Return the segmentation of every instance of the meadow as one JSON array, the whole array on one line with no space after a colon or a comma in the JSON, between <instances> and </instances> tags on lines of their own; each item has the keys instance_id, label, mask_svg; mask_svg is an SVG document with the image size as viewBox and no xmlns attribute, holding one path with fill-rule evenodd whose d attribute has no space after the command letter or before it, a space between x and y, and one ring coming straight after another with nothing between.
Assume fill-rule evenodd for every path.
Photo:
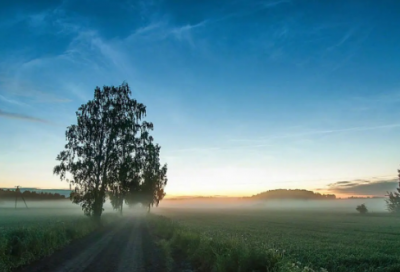
<instances>
[{"instance_id":1,"label":"meadow","mask_svg":"<svg viewBox=\"0 0 400 272\"><path fill-rule=\"evenodd\" d=\"M165 207L157 209L156 213L172 219L189 230L214 240L229 241L236 241L250 248L260 248L276 250L286 262L303 267L309 267L319 271L323 268L329 271L400 271L400 218L391 216L388 212L371 212L364 216L359 214L353 209L325 210L315 206L311 209L280 209L274 208L268 209L215 207L214 209L197 207L187 208Z\"/></svg>"}]
</instances>

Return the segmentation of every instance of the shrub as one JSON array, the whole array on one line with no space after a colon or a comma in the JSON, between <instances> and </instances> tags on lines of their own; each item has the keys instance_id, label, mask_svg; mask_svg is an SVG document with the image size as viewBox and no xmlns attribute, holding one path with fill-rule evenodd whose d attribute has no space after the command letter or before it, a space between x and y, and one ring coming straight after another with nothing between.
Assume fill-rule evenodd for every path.
<instances>
[{"instance_id":1,"label":"shrub","mask_svg":"<svg viewBox=\"0 0 400 272\"><path fill-rule=\"evenodd\" d=\"M365 204L360 204L362 205L358 205L356 209L360 214L366 214L368 211L367 206L366 208Z\"/></svg>"}]
</instances>

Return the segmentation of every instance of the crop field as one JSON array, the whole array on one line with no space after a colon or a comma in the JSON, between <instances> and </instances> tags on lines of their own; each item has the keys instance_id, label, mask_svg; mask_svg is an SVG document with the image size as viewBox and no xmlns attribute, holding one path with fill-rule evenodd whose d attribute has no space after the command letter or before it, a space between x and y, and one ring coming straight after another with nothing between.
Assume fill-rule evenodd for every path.
<instances>
[{"instance_id":1,"label":"crop field","mask_svg":"<svg viewBox=\"0 0 400 272\"><path fill-rule=\"evenodd\" d=\"M73 221L87 219L84 215L80 206L72 203L68 200L63 200L59 201L35 201L27 202L28 206L28 210L22 202L18 202L17 209L14 208L14 202L10 202L0 203L0 229L8 228L7 229L19 227L23 227L42 226L40 225L48 226L52 224L60 223L64 222L64 223ZM111 207L107 206L105 208L105 214L112 213Z\"/></svg>"},{"instance_id":2,"label":"crop field","mask_svg":"<svg viewBox=\"0 0 400 272\"><path fill-rule=\"evenodd\" d=\"M84 216L79 206L70 203L65 201L60 202L47 202L29 203L29 209L19 207L16 209L9 203L4 204L0 209L0 271L11 271L16 268L23 266L39 258L50 255L67 244L76 239L84 236L96 229L96 225L90 220ZM111 214L104 217L105 222L112 220Z\"/></svg>"},{"instance_id":3,"label":"crop field","mask_svg":"<svg viewBox=\"0 0 400 272\"><path fill-rule=\"evenodd\" d=\"M179 222L189 229L206 234L209 238L240 240L252 247L259 247L275 249L282 253L285 259L292 263L296 263L302 267L310 267L317 270L323 268L329 271L400 271L400 219L383 212L370 213L364 216L353 212L294 210L226 209L205 209L159 208L156 212Z\"/></svg>"},{"instance_id":4,"label":"crop field","mask_svg":"<svg viewBox=\"0 0 400 272\"><path fill-rule=\"evenodd\" d=\"M83 219L84 217L82 213L76 213L70 210L71 209L63 210L58 209L56 212L54 209L38 208L32 208L28 210L0 209L0 228L4 228L29 227L33 226L53 224L59 222L67 222L79 219Z\"/></svg>"}]
</instances>

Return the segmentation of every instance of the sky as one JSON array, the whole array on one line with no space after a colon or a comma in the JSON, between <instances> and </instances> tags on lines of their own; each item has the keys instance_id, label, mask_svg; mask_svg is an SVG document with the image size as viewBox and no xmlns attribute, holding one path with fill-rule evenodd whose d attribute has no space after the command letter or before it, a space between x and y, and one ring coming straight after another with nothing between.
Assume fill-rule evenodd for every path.
<instances>
[{"instance_id":1,"label":"sky","mask_svg":"<svg viewBox=\"0 0 400 272\"><path fill-rule=\"evenodd\" d=\"M0 1L0 187L20 186L47 188L69 188L52 173L57 154L64 148L66 127L76 122L75 111L92 97L95 86L130 84L135 99L147 106L147 120L154 123L153 135L161 147L161 160L169 165L167 190L168 195L249 195L276 188L300 188L340 194L379 195L394 187L400 158L400 76L400 35L396 34L400 28L400 0L319 1L315 0L229 1L107 1L66 0L62 1Z\"/></svg>"}]
</instances>

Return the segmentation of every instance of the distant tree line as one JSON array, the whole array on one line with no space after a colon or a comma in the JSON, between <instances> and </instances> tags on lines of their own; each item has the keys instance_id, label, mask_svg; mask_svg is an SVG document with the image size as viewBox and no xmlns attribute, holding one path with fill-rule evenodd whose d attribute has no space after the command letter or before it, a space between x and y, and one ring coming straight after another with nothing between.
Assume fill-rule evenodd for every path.
<instances>
[{"instance_id":1,"label":"distant tree line","mask_svg":"<svg viewBox=\"0 0 400 272\"><path fill-rule=\"evenodd\" d=\"M385 197L377 196L371 196L373 197L369 196L364 196L366 197L360 196L361 197L357 196L351 196L344 199L381 199Z\"/></svg>"},{"instance_id":2,"label":"distant tree line","mask_svg":"<svg viewBox=\"0 0 400 272\"><path fill-rule=\"evenodd\" d=\"M61 195L57 193L51 194L53 193L42 192L38 193L34 191L25 191L21 193L25 200L59 200L66 199L64 195ZM15 200L17 194L15 190L5 189L0 189L0 200L4 201L9 200Z\"/></svg>"},{"instance_id":3,"label":"distant tree line","mask_svg":"<svg viewBox=\"0 0 400 272\"><path fill-rule=\"evenodd\" d=\"M275 190L271 190L249 197L252 199L262 200L279 199L286 199L307 200L333 200L337 197L333 194L322 194L311 191L299 189L277 189Z\"/></svg>"}]
</instances>

